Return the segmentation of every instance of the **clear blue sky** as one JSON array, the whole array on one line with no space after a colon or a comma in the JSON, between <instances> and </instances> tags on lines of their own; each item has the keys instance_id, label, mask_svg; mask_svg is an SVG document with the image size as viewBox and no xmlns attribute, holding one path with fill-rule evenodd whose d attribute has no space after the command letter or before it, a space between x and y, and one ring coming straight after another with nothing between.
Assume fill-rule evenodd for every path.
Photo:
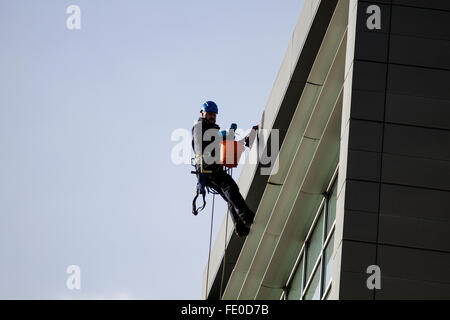
<instances>
[{"instance_id":1,"label":"clear blue sky","mask_svg":"<svg viewBox=\"0 0 450 320\"><path fill-rule=\"evenodd\" d=\"M195 184L189 165L173 165L170 152L177 142L170 141L172 132L178 128L190 129L204 100L215 100L219 107L218 123L226 129L232 121L245 130L259 122L302 6L303 0L192 1L116 0L0 0L0 193L0 299L53 299L103 298L162 299L200 299L203 273L208 253L210 206L196 218L190 213ZM68 30L66 8L73 3L81 8L81 30ZM66 269L70 264L81 267L81 290L68 290ZM225 214L225 203L217 200L214 234Z\"/></svg>"}]
</instances>

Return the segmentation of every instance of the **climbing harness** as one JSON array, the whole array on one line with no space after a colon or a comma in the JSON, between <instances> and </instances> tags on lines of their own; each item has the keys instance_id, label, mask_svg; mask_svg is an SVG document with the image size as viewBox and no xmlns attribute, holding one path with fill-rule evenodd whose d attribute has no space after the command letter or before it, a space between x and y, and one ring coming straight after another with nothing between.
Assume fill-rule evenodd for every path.
<instances>
[{"instance_id":1,"label":"climbing harness","mask_svg":"<svg viewBox=\"0 0 450 320\"><path fill-rule=\"evenodd\" d=\"M205 195L206 197L206 192L205 188L206 178L205 174L199 173L198 174L195 170L190 172L198 175L198 182L197 184L195 196L192 203L192 212L195 216L201 211L205 208L206 204ZM200 194L202 195L203 203L202 207L198 208L197 210L196 202L199 195Z\"/></svg>"},{"instance_id":2,"label":"climbing harness","mask_svg":"<svg viewBox=\"0 0 450 320\"><path fill-rule=\"evenodd\" d=\"M201 172L201 170L196 168L195 162L195 158L191 158L191 165L197 170L192 170L191 173L196 175L198 179L198 182L197 182L195 195L193 199L192 206L192 212L194 216L195 216L204 209L206 205L206 201L205 199L206 195L206 191L208 191L208 193L214 194L218 194L217 192L207 186L206 185L207 175L208 173L212 173L212 171L205 171ZM201 193L202 197L203 203L201 207L197 209L197 198Z\"/></svg>"}]
</instances>

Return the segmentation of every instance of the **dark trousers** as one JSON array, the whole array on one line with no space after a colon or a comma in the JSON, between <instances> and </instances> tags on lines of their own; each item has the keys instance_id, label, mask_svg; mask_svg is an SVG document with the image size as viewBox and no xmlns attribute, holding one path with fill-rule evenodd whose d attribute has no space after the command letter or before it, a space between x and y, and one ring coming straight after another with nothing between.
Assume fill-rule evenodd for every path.
<instances>
[{"instance_id":1,"label":"dark trousers","mask_svg":"<svg viewBox=\"0 0 450 320\"><path fill-rule=\"evenodd\" d=\"M239 189L236 183L230 175L223 170L220 170L216 172L209 174L206 180L206 186L214 190L221 195L224 200L228 203L231 215L233 220L235 224L242 225L247 222L248 223L253 223L254 214L248 207L245 201L239 191Z\"/></svg>"}]
</instances>

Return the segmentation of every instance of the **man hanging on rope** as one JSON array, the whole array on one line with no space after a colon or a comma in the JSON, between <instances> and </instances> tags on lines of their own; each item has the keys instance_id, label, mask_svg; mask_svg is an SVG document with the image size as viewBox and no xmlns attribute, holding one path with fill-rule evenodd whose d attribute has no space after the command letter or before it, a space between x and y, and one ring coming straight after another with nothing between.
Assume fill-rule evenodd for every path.
<instances>
[{"instance_id":1,"label":"man hanging on rope","mask_svg":"<svg viewBox=\"0 0 450 320\"><path fill-rule=\"evenodd\" d=\"M220 128L216 123L216 116L218 112L218 106L212 101L207 101L201 108L201 116L192 129L192 144L195 154L195 160L196 172L198 179L197 192L205 196L205 187L210 188L222 196L227 203L235 226L235 232L239 237L248 235L254 217L254 212L250 210L242 196L236 183L233 179L224 169L219 160L219 156L216 151L218 146L222 138L219 133ZM250 135L245 138L245 144L248 148L255 136L258 126L254 126ZM196 215L197 211L195 207L195 198L193 214Z\"/></svg>"}]
</instances>

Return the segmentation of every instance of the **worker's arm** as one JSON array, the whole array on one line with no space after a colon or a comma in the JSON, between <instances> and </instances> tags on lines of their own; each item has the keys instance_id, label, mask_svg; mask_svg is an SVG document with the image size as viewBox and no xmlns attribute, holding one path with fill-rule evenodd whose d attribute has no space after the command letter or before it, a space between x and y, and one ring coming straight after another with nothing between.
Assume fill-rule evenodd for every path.
<instances>
[{"instance_id":1,"label":"worker's arm","mask_svg":"<svg viewBox=\"0 0 450 320\"><path fill-rule=\"evenodd\" d=\"M203 143L202 122L198 122L194 125L193 130L193 143L195 155L195 163L197 167L197 169L201 174L203 171L203 152L202 147Z\"/></svg>"},{"instance_id":2,"label":"worker's arm","mask_svg":"<svg viewBox=\"0 0 450 320\"><path fill-rule=\"evenodd\" d=\"M203 139L202 134L202 123L200 122L198 122L194 125L193 130L193 136L194 146L194 150L196 157L202 154L202 143Z\"/></svg>"}]
</instances>

